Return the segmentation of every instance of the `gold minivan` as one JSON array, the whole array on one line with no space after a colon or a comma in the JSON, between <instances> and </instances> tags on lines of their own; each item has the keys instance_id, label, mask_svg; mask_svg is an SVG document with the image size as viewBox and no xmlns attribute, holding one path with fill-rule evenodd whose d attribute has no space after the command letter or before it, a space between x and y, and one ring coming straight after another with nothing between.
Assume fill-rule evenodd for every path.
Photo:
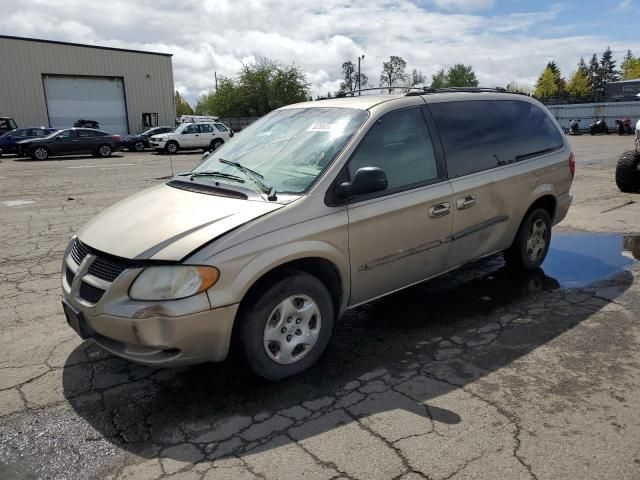
<instances>
[{"instance_id":1,"label":"gold minivan","mask_svg":"<svg viewBox=\"0 0 640 480\"><path fill-rule=\"evenodd\" d=\"M224 360L233 344L254 372L269 379L282 379L312 366L327 346L336 320L349 309L454 269L476 259L503 251L508 263L526 269L538 268L550 247L551 227L565 217L572 198L569 192L574 172L574 157L560 127L543 105L526 96L483 89L413 91L407 94L354 96L290 105L271 112L209 154L194 169L119 202L92 219L71 240L65 252L62 270L63 304L68 323L83 338L89 338L113 354L150 366L173 366Z\"/></svg>"}]
</instances>

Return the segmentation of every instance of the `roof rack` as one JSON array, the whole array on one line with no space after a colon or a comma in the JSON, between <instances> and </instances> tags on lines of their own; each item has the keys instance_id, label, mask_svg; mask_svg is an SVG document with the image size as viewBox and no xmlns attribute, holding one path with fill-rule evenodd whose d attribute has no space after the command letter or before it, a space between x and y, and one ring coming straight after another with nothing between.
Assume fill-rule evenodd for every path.
<instances>
[{"instance_id":1,"label":"roof rack","mask_svg":"<svg viewBox=\"0 0 640 480\"><path fill-rule=\"evenodd\" d=\"M395 86L392 87L386 86L382 87L376 87L360 89L344 92L337 93L333 98L342 98L348 96L354 96L354 94L367 91L388 90L418 90L423 91L424 87Z\"/></svg>"},{"instance_id":2,"label":"roof rack","mask_svg":"<svg viewBox=\"0 0 640 480\"><path fill-rule=\"evenodd\" d=\"M438 88L426 87L422 87L422 93L411 92L407 93L407 96L416 95L426 94L445 93L464 92L471 93L482 93L486 92L503 93L509 93L506 89L499 87L448 87Z\"/></svg>"}]
</instances>

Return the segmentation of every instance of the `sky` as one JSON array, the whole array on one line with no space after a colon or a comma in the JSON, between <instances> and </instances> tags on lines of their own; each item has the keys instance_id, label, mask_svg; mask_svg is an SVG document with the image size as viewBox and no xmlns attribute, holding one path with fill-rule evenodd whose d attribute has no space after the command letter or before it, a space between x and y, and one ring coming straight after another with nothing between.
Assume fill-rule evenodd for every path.
<instances>
[{"instance_id":1,"label":"sky","mask_svg":"<svg viewBox=\"0 0 640 480\"><path fill-rule=\"evenodd\" d=\"M259 57L267 57L285 64L294 64L306 72L312 96L339 89L342 62L365 55L362 68L374 85L378 85L382 62L392 55L404 57L409 72L414 68L423 72L429 82L438 69L458 63L472 64L482 86L503 86L510 82L531 87L548 60L555 60L567 78L582 55L587 59L610 45L619 63L628 48L640 56L640 0L591 0L556 2L515 0L111 0L98 3L84 0L0 0L0 34L172 53L175 87L193 104L198 96L214 88L214 71L220 76L235 77L242 66Z\"/></svg>"}]
</instances>

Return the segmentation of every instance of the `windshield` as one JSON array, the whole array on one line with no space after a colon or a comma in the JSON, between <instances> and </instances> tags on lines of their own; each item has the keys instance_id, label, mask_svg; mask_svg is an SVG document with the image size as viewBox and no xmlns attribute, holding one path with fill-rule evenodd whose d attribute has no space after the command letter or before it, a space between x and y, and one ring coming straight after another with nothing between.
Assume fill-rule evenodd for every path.
<instances>
[{"instance_id":1,"label":"windshield","mask_svg":"<svg viewBox=\"0 0 640 480\"><path fill-rule=\"evenodd\" d=\"M306 192L315 180L333 160L367 118L367 111L353 109L313 107L315 108L294 108L274 111L243 130L239 135L210 154L193 172L210 171L238 174L238 169L228 163L234 162L254 171L263 177L264 183L274 188L279 193L288 193L297 194ZM209 181L217 181L213 178Z\"/></svg>"},{"instance_id":2,"label":"windshield","mask_svg":"<svg viewBox=\"0 0 640 480\"><path fill-rule=\"evenodd\" d=\"M149 136L156 135L164 133L169 133L169 130L163 129L159 129L156 127L154 127L143 132L139 135L147 135Z\"/></svg>"}]
</instances>

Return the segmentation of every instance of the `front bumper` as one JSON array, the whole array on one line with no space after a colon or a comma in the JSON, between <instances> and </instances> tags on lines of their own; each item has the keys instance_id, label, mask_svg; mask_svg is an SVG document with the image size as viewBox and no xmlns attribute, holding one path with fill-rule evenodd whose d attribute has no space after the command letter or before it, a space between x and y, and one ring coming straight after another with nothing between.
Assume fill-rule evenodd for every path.
<instances>
[{"instance_id":1,"label":"front bumper","mask_svg":"<svg viewBox=\"0 0 640 480\"><path fill-rule=\"evenodd\" d=\"M158 150L163 149L165 148L167 141L153 141L153 140L149 142L149 145L150 147Z\"/></svg>"},{"instance_id":2,"label":"front bumper","mask_svg":"<svg viewBox=\"0 0 640 480\"><path fill-rule=\"evenodd\" d=\"M106 282L89 273L89 267L97 257L90 251L78 265L70 254L73 240L65 253L61 279L64 302L80 313L83 333L109 352L132 361L151 366L173 367L211 361L221 361L227 357L233 325L238 308L238 304L211 309L206 292L186 299L161 302L146 302L133 300L128 297L129 287L142 269L134 268L123 271L112 283ZM83 284L101 287L105 293L97 300L87 300L81 290Z\"/></svg>"}]
</instances>

